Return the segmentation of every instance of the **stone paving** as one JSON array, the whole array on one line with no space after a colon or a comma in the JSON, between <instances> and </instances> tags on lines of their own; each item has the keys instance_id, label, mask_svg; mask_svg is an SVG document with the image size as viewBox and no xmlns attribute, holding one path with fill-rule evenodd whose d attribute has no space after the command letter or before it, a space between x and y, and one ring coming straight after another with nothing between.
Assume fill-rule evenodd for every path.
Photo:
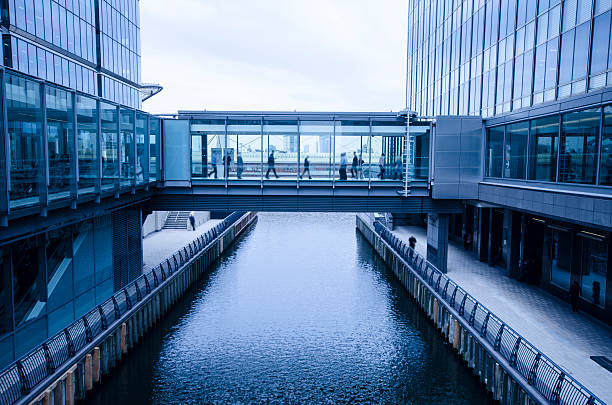
<instances>
[{"instance_id":1,"label":"stone paving","mask_svg":"<svg viewBox=\"0 0 612 405\"><path fill-rule=\"evenodd\" d=\"M197 226L195 231L189 230L181 230L167 229L152 233L143 239L143 272L147 272L154 268L167 258L219 223L222 220L210 220Z\"/></svg>"},{"instance_id":2,"label":"stone paving","mask_svg":"<svg viewBox=\"0 0 612 405\"><path fill-rule=\"evenodd\" d=\"M448 275L463 288L546 355L605 402L612 405L612 373L591 360L589 356L605 356L612 360L612 328L583 313L573 313L569 304L539 288L520 282L505 275L503 270L478 261L472 252L466 252L461 244L450 241L448 249ZM416 250L426 258L427 230L414 226L401 226L393 231L407 242L412 234L417 239Z\"/></svg>"}]
</instances>

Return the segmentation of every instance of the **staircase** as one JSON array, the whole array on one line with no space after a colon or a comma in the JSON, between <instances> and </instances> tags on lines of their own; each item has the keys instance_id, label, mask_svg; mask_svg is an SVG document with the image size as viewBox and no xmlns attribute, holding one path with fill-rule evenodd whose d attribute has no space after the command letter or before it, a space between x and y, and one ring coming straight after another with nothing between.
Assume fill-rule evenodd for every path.
<instances>
[{"instance_id":1,"label":"staircase","mask_svg":"<svg viewBox=\"0 0 612 405\"><path fill-rule=\"evenodd\" d=\"M189 211L170 211L164 224L163 229L177 229L184 230L188 229L189 215Z\"/></svg>"}]
</instances>

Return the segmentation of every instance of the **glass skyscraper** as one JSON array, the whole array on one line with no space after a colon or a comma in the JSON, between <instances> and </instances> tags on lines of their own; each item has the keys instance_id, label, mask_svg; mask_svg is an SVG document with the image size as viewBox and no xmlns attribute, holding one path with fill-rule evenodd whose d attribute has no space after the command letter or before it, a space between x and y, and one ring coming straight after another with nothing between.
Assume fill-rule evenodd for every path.
<instances>
[{"instance_id":1,"label":"glass skyscraper","mask_svg":"<svg viewBox=\"0 0 612 405\"><path fill-rule=\"evenodd\" d=\"M139 0L2 0L2 24L7 32L2 36L4 66L46 81L134 108L141 108L139 85L141 81Z\"/></svg>"},{"instance_id":2,"label":"glass skyscraper","mask_svg":"<svg viewBox=\"0 0 612 405\"><path fill-rule=\"evenodd\" d=\"M407 107L424 115L480 115L487 118L590 92L612 85L611 14L612 0L409 0L408 66Z\"/></svg>"},{"instance_id":3,"label":"glass skyscraper","mask_svg":"<svg viewBox=\"0 0 612 405\"><path fill-rule=\"evenodd\" d=\"M478 185L478 198L485 206L466 202L464 214L455 219L455 237L468 236L475 241L473 249L479 259L503 267L509 276L538 285L561 297L566 297L571 284L578 283L585 310L609 322L612 305L612 261L607 260L612 251L612 236L607 218L609 211L607 204L612 192L612 0L409 0L406 107L424 116L463 115L482 116L483 123L482 162L473 162L482 168L482 177Z\"/></svg>"}]
</instances>

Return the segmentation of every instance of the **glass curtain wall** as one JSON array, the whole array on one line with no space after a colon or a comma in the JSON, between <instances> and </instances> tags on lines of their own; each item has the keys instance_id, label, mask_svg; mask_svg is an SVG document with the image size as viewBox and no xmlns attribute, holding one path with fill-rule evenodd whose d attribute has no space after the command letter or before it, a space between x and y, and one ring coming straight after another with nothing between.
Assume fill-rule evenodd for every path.
<instances>
[{"instance_id":1,"label":"glass curtain wall","mask_svg":"<svg viewBox=\"0 0 612 405\"><path fill-rule=\"evenodd\" d=\"M591 302L596 305L603 307L605 302L606 292L606 284L608 260L608 244L605 238L593 232L578 232L580 248L580 270L581 294L584 299Z\"/></svg>"},{"instance_id":2,"label":"glass curtain wall","mask_svg":"<svg viewBox=\"0 0 612 405\"><path fill-rule=\"evenodd\" d=\"M505 129L504 125L499 127L494 127L487 130L487 144L485 160L486 160L486 175L489 177L502 177L502 169L504 156L503 151Z\"/></svg>"},{"instance_id":3,"label":"glass curtain wall","mask_svg":"<svg viewBox=\"0 0 612 405\"><path fill-rule=\"evenodd\" d=\"M48 333L53 334L60 330L74 320L74 313L72 301L74 297L73 290L73 276L74 278L72 247L72 243L70 231L70 227L65 227L49 232L46 239L47 285L48 326Z\"/></svg>"},{"instance_id":4,"label":"glass curtain wall","mask_svg":"<svg viewBox=\"0 0 612 405\"><path fill-rule=\"evenodd\" d=\"M47 121L47 136L49 169L49 187L48 192L50 201L67 198L71 198L71 185L75 181L74 164L74 117L72 93L52 86L46 86L46 93Z\"/></svg>"},{"instance_id":5,"label":"glass curtain wall","mask_svg":"<svg viewBox=\"0 0 612 405\"><path fill-rule=\"evenodd\" d=\"M600 183L602 185L612 185L612 105L604 107L604 113L602 133L601 151Z\"/></svg>"},{"instance_id":6,"label":"glass curtain wall","mask_svg":"<svg viewBox=\"0 0 612 405\"><path fill-rule=\"evenodd\" d=\"M373 121L372 126L371 149L371 162L367 171L364 175L372 181L379 180L402 180L404 175L403 160L404 159L406 131L405 123L400 121Z\"/></svg>"},{"instance_id":7,"label":"glass curtain wall","mask_svg":"<svg viewBox=\"0 0 612 405\"><path fill-rule=\"evenodd\" d=\"M10 186L9 195L11 208L14 208L38 204L40 199L45 163L43 153L41 87L39 83L9 72L5 73L6 86L6 100L8 133L10 144Z\"/></svg>"},{"instance_id":8,"label":"glass curtain wall","mask_svg":"<svg viewBox=\"0 0 612 405\"><path fill-rule=\"evenodd\" d=\"M95 192L98 175L97 142L98 122L97 103L95 99L83 95L77 94L76 99L77 127L77 149L79 174L78 183L79 194L91 193Z\"/></svg>"},{"instance_id":9,"label":"glass curtain wall","mask_svg":"<svg viewBox=\"0 0 612 405\"><path fill-rule=\"evenodd\" d=\"M557 158L559 139L559 116L552 116L530 121L530 128L529 167L529 180L556 181Z\"/></svg>"},{"instance_id":10,"label":"glass curtain wall","mask_svg":"<svg viewBox=\"0 0 612 405\"><path fill-rule=\"evenodd\" d=\"M262 176L262 164L263 160L262 151L262 124L261 120L228 120L227 125L227 144L226 161L229 154L230 158L229 173L231 177L239 179L260 179Z\"/></svg>"},{"instance_id":11,"label":"glass curtain wall","mask_svg":"<svg viewBox=\"0 0 612 405\"><path fill-rule=\"evenodd\" d=\"M297 179L298 174L298 143L297 120L281 120L277 121L269 120L264 122L263 129L263 149L265 178L267 179L273 176L276 178Z\"/></svg>"},{"instance_id":12,"label":"glass curtain wall","mask_svg":"<svg viewBox=\"0 0 612 405\"><path fill-rule=\"evenodd\" d=\"M370 129L370 125L369 121L343 120L335 122L334 153L334 179L341 180L364 180L364 166L365 162L364 155L364 147L369 143Z\"/></svg>"},{"instance_id":13,"label":"glass curtain wall","mask_svg":"<svg viewBox=\"0 0 612 405\"><path fill-rule=\"evenodd\" d=\"M595 184L597 168L598 141L601 109L597 108L565 114L562 117L562 123L559 166L559 181L564 182L591 184Z\"/></svg>"},{"instance_id":14,"label":"glass curtain wall","mask_svg":"<svg viewBox=\"0 0 612 405\"><path fill-rule=\"evenodd\" d=\"M158 162L159 156L158 148L160 136L160 119L152 117L150 116L149 121L149 181L153 182L157 181Z\"/></svg>"},{"instance_id":15,"label":"glass curtain wall","mask_svg":"<svg viewBox=\"0 0 612 405\"><path fill-rule=\"evenodd\" d=\"M223 175L223 149L225 146L225 119L216 119L214 120L193 120L191 123L191 172L193 178L205 178L216 179Z\"/></svg>"},{"instance_id":16,"label":"glass curtain wall","mask_svg":"<svg viewBox=\"0 0 612 405\"><path fill-rule=\"evenodd\" d=\"M128 187L133 184L135 169L134 142L134 111L129 109L120 108L120 151L121 173L121 187Z\"/></svg>"},{"instance_id":17,"label":"glass curtain wall","mask_svg":"<svg viewBox=\"0 0 612 405\"><path fill-rule=\"evenodd\" d=\"M105 102L100 102L101 139L102 171L102 190L106 191L114 189L119 180L118 139L119 141L118 127L119 123L118 118L118 110L116 106Z\"/></svg>"},{"instance_id":18,"label":"glass curtain wall","mask_svg":"<svg viewBox=\"0 0 612 405\"><path fill-rule=\"evenodd\" d=\"M146 172L145 168L146 160L146 147L145 143L147 134L147 115L140 113L136 113L136 183L139 185L143 184L149 180L145 178Z\"/></svg>"},{"instance_id":19,"label":"glass curtain wall","mask_svg":"<svg viewBox=\"0 0 612 405\"><path fill-rule=\"evenodd\" d=\"M300 121L299 125L300 141L300 176L302 180L328 180L332 179L332 142L334 131L334 121Z\"/></svg>"},{"instance_id":20,"label":"glass curtain wall","mask_svg":"<svg viewBox=\"0 0 612 405\"><path fill-rule=\"evenodd\" d=\"M408 175L417 180L427 180L429 171L429 160L430 138L430 126L421 126L411 125L409 129L411 138L414 138L414 143L410 152L409 150L409 155L412 160L412 171L411 173L410 161L406 164L409 164L409 168Z\"/></svg>"},{"instance_id":21,"label":"glass curtain wall","mask_svg":"<svg viewBox=\"0 0 612 405\"><path fill-rule=\"evenodd\" d=\"M529 126L529 122L523 122L521 123L513 124L506 127L504 166L504 178L525 179L525 175L527 156L527 143Z\"/></svg>"}]
</instances>

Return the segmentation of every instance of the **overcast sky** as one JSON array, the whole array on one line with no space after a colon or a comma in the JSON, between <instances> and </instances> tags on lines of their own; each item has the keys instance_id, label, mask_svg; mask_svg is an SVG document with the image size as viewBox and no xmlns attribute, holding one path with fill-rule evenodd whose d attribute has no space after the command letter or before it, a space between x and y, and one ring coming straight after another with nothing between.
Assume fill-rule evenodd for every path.
<instances>
[{"instance_id":1,"label":"overcast sky","mask_svg":"<svg viewBox=\"0 0 612 405\"><path fill-rule=\"evenodd\" d=\"M142 81L162 84L165 90L142 105L145 110L155 113L173 113L180 109L236 110L361 111L398 111L405 105L406 0L172 0L142 0L141 7Z\"/></svg>"}]
</instances>

